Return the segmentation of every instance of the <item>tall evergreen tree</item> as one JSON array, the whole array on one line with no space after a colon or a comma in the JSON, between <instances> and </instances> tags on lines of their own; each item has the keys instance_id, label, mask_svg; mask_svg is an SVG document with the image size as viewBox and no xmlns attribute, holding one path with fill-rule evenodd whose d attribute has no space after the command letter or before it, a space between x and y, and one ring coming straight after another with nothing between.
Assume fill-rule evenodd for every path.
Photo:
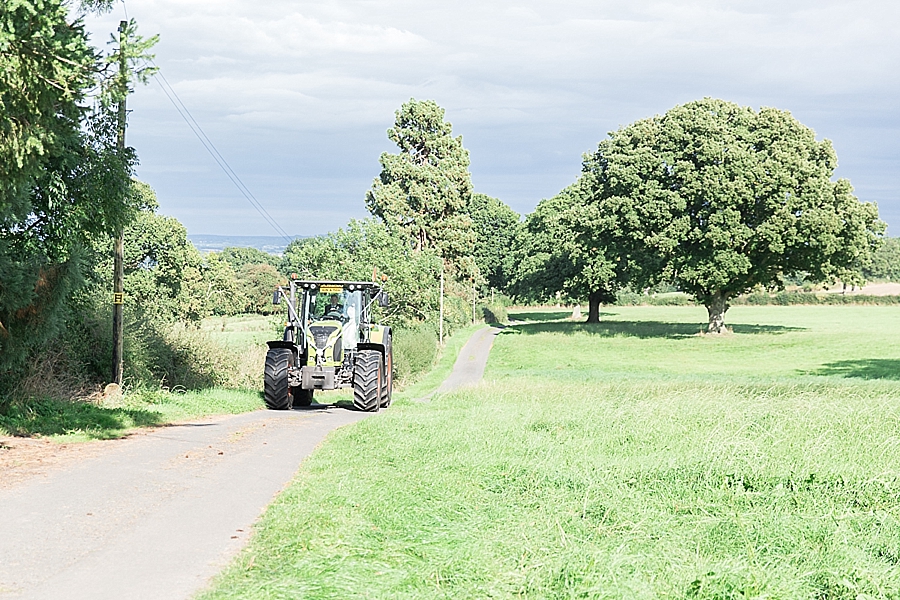
<instances>
[{"instance_id":1,"label":"tall evergreen tree","mask_svg":"<svg viewBox=\"0 0 900 600\"><path fill-rule=\"evenodd\" d=\"M69 291L80 284L85 247L121 227L134 214L130 178L135 153L116 148L115 120L102 106L92 111L84 107L87 92L97 84L101 65L101 55L90 46L81 19L69 17L68 4L62 0L17 0L0 6L0 374L16 366L30 349L55 333L62 321L64 301ZM103 2L86 2L84 6L102 6Z\"/></svg>"},{"instance_id":2,"label":"tall evergreen tree","mask_svg":"<svg viewBox=\"0 0 900 600\"><path fill-rule=\"evenodd\" d=\"M444 120L444 110L431 100L421 101L412 99L396 111L395 126L388 130L388 137L398 145L400 152L396 154L384 153L379 157L383 169L366 196L366 204L371 213L385 222L391 231L402 234L417 251L433 249L448 262L459 267L462 263L461 259L470 254L474 239L471 219L467 213L472 191L468 151L463 148L461 136L453 137L451 124Z\"/></svg>"}]
</instances>

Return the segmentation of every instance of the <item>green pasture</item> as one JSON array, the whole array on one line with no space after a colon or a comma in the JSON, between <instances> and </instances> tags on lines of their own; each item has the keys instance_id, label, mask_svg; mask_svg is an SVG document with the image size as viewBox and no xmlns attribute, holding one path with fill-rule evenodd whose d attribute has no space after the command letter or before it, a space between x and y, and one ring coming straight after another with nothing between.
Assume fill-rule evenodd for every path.
<instances>
[{"instance_id":1,"label":"green pasture","mask_svg":"<svg viewBox=\"0 0 900 600\"><path fill-rule=\"evenodd\" d=\"M617 307L608 309L600 326L569 322L561 311L510 311L520 323L498 335L483 385L421 402L422 393L400 395L391 410L336 432L303 466L297 478L264 514L247 549L201 598L732 598L900 598L900 308L848 306L735 307L726 314L736 333L722 337L698 336L706 311L695 307Z\"/></svg>"},{"instance_id":2,"label":"green pasture","mask_svg":"<svg viewBox=\"0 0 900 600\"><path fill-rule=\"evenodd\" d=\"M240 350L253 346L265 347L266 342L273 339L281 339L284 317L280 315L261 315L249 314L247 315L212 317L203 320L201 330L213 339L229 348Z\"/></svg>"}]
</instances>

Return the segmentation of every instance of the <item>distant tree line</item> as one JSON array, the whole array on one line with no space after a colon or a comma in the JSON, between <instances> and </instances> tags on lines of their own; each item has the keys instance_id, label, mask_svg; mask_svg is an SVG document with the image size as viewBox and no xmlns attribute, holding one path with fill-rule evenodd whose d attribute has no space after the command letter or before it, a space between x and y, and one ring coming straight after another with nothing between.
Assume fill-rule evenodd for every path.
<instances>
[{"instance_id":1,"label":"distant tree line","mask_svg":"<svg viewBox=\"0 0 900 600\"><path fill-rule=\"evenodd\" d=\"M782 289L787 279L799 276L814 282L839 280L855 284L877 273L889 276L891 242L882 242L884 228L875 205L857 200L847 179L831 180L838 161L830 141L817 141L813 132L787 112L772 108L756 110L720 100L707 98L673 108L663 115L644 119L611 133L584 159L580 178L554 197L543 201L524 220L499 200L472 191L468 153L435 102L410 100L396 112L395 125L387 133L401 151L381 155L382 171L367 194L366 203L379 225L401 242L402 256L432 256L450 280L450 295L463 300L472 288L494 289L520 301L560 300L589 303L588 322L598 322L602 303L613 302L620 291L667 286L689 293L708 309L710 333L723 333L729 301L754 289ZM314 264L310 251L319 241L296 241L286 251L298 265ZM432 271L424 268L416 279L420 288L435 285ZM421 319L433 319L433 309L419 312ZM392 270L387 254L380 257L385 270ZM378 261L378 252L366 256Z\"/></svg>"}]
</instances>

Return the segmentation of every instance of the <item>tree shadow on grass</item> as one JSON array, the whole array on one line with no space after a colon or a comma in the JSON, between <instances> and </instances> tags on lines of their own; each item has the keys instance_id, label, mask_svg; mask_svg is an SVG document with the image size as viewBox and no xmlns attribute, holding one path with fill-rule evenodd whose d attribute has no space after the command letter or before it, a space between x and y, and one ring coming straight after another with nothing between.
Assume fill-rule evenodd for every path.
<instances>
[{"instance_id":1,"label":"tree shadow on grass","mask_svg":"<svg viewBox=\"0 0 900 600\"><path fill-rule=\"evenodd\" d=\"M861 359L840 361L825 364L819 368L806 374L821 376L839 376L848 378L892 380L900 380L900 359Z\"/></svg>"},{"instance_id":2,"label":"tree shadow on grass","mask_svg":"<svg viewBox=\"0 0 900 600\"><path fill-rule=\"evenodd\" d=\"M30 400L8 406L0 415L0 427L8 431L13 435L23 437L61 435L76 433L84 433L87 437L95 439L107 439L121 437L125 430L135 427L144 427L161 425L164 421L162 415L156 411L128 408L108 408L85 402L71 401L47 400Z\"/></svg>"},{"instance_id":3,"label":"tree shadow on grass","mask_svg":"<svg viewBox=\"0 0 900 600\"><path fill-rule=\"evenodd\" d=\"M502 331L499 335L511 335L520 334L533 335L543 333L562 333L568 335L583 333L605 337L624 337L680 339L696 336L705 330L706 324L675 322L647 321L602 321L598 324L589 324L581 322L553 322L517 324ZM797 331L804 331L805 328L752 324L735 324L730 326L735 334L780 334Z\"/></svg>"},{"instance_id":4,"label":"tree shadow on grass","mask_svg":"<svg viewBox=\"0 0 900 600\"><path fill-rule=\"evenodd\" d=\"M531 311L513 312L508 312L508 318L513 321L525 322L548 321L557 321L570 318L572 314L572 309L560 309L534 312ZM606 312L601 312L601 318L615 315L618 313Z\"/></svg>"}]
</instances>

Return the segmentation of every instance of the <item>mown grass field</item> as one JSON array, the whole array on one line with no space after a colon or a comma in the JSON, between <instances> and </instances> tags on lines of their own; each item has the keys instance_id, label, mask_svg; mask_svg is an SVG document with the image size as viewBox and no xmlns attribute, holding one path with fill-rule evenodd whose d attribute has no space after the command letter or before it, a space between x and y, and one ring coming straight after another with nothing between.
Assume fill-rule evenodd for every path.
<instances>
[{"instance_id":1,"label":"mown grass field","mask_svg":"<svg viewBox=\"0 0 900 600\"><path fill-rule=\"evenodd\" d=\"M538 323L533 320L565 316L560 312L511 314L528 322L507 329L497 338L483 385L420 403L402 394L389 411L337 432L303 465L297 479L262 516L249 547L201 598L744 598L898 598L900 587L900 308L853 306L734 307L727 316L736 334L723 337L698 336L706 311L695 307L614 307L597 327L569 322Z\"/></svg>"}]
</instances>

